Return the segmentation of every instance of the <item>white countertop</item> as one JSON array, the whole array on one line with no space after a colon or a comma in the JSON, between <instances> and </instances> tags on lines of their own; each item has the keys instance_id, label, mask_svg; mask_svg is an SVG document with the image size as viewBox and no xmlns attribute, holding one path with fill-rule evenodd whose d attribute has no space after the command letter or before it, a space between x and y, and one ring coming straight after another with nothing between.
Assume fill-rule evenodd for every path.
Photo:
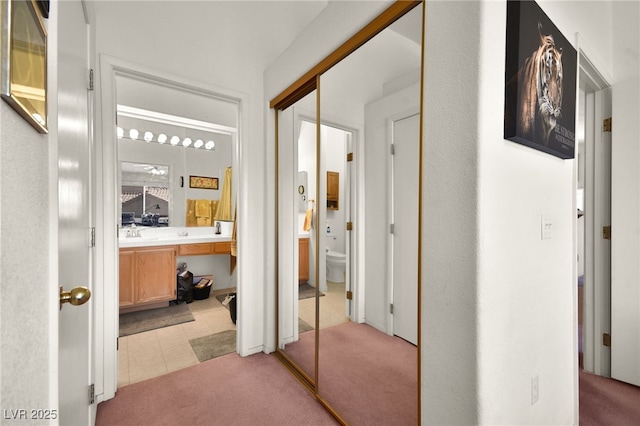
<instances>
[{"instance_id":1,"label":"white countertop","mask_svg":"<svg viewBox=\"0 0 640 426\"><path fill-rule=\"evenodd\" d=\"M187 244L231 241L231 235L215 234L215 229L211 227L146 227L128 228L119 229L119 247L123 248ZM140 231L140 237L127 237L127 231Z\"/></svg>"}]
</instances>

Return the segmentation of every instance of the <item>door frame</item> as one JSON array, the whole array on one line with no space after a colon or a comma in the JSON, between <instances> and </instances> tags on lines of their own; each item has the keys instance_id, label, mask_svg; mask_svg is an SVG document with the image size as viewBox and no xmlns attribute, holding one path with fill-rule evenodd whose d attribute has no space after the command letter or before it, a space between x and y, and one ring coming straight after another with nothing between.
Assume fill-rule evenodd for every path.
<instances>
[{"instance_id":1,"label":"door frame","mask_svg":"<svg viewBox=\"0 0 640 426\"><path fill-rule=\"evenodd\" d=\"M345 214L347 222L350 217L353 224L352 231L345 231L345 253L346 257L345 274L345 291L350 289L353 293L349 317L352 322L363 323L365 310L364 287L363 279L364 275L364 248L366 247L364 237L364 226L365 216L360 206L364 206L364 193L361 189L359 183L364 181L364 126L360 124L346 121L330 115L322 114L320 125L340 130L351 134L350 147L347 143L346 150L353 153L352 166L345 160L344 188L347 193L344 199L349 201L344 203L349 207ZM303 120L316 125L316 115L308 110L298 108L294 116L294 122L297 130ZM326 256L323 250L320 250L315 261L326 265ZM319 232L320 238L319 247L326 247L325 232ZM320 175L324 176L326 165L320 160ZM326 274L320 270L320 281L323 281L322 277L326 278ZM296 167L297 165L297 145L295 149ZM319 208L318 199L315 208ZM320 258L324 258L324 262L320 262ZM321 185L318 181L315 185Z\"/></svg>"},{"instance_id":2,"label":"door frame","mask_svg":"<svg viewBox=\"0 0 640 426\"><path fill-rule=\"evenodd\" d=\"M351 290L353 295L349 317L352 322L364 323L364 283L361 278L364 274L364 261L363 248L367 246L359 239L364 238L364 213L359 206L364 206L363 193L358 182L362 182L361 173L363 174L364 136L364 127L355 123L349 123L322 113L320 124L329 127L351 134L350 148L346 143L346 148L344 161L345 167L344 185L345 215L346 222L350 220L354 223L352 231L345 230L345 253L346 257L345 274L345 292ZM346 158L348 152L353 152L353 160L349 163ZM326 176L326 162L320 161L325 168L321 170L321 175ZM323 256L326 263L326 254L322 249L319 255ZM326 239L326 233L321 233Z\"/></svg>"},{"instance_id":3,"label":"door frame","mask_svg":"<svg viewBox=\"0 0 640 426\"><path fill-rule=\"evenodd\" d=\"M96 80L96 134L100 135L96 144L96 153L102 153L102 161L96 161L96 238L100 243L96 245L95 310L95 348L96 358L95 391L97 403L114 398L117 387L118 365L117 345L118 334L118 286L113 284L118 282L118 200L119 188L117 144L108 141L116 141L116 76L121 75L146 78L152 81L163 82L172 86L224 99L237 104L238 118L238 131L237 142L232 151L232 167L237 171L237 188L242 188L245 179L243 150L247 149L244 135L249 134L248 120L249 96L244 93L214 86L107 55L101 54L99 58L99 76ZM241 317L246 299L242 297L242 276L248 273L250 266L239 257L237 267L238 315ZM242 357L256 351L244 339L243 321L239 321L237 333L237 351ZM237 203L238 219L238 228L242 229L248 216L242 209L244 199L239 190ZM249 237L244 233L238 233L238 252L242 251L242 246L249 246Z\"/></svg>"},{"instance_id":4,"label":"door frame","mask_svg":"<svg viewBox=\"0 0 640 426\"><path fill-rule=\"evenodd\" d=\"M610 350L602 345L602 334L610 331L610 318L611 312L610 297L605 296L610 293L610 257L607 263L603 256L605 242L602 238L601 222L603 205L602 188L595 188L602 180L603 171L601 165L596 165L596 159L601 158L602 134L598 130L604 118L601 106L602 101L601 96L603 90L608 88L611 77L602 71L606 68L599 67L584 39L578 33L577 37L578 51L578 84L582 86L585 77L590 88L586 95L587 100L592 103L594 110L591 122L585 117L586 130L585 135L585 214L584 281L583 340L584 370L600 375L610 376ZM576 355L574 363L578 364L577 349L577 261L574 271L575 322L575 341ZM577 215L574 214L574 253L577 253ZM577 188L577 177L578 169L577 161L574 165L574 188ZM608 283L599 278L609 270L609 278ZM576 202L574 198L574 213L576 210ZM578 380L576 367L576 381Z\"/></svg>"},{"instance_id":5,"label":"door frame","mask_svg":"<svg viewBox=\"0 0 640 426\"><path fill-rule=\"evenodd\" d=\"M389 201L387 204L387 216L389 220L389 224L394 223L394 210L393 205L394 195L394 155L391 154L391 146L394 142L394 128L395 122L412 117L421 113L419 105L386 117L387 149L387 177L389 175L387 192L389 195ZM389 266L387 269L387 297L390 303L394 303L394 252L393 248L394 240L393 235L387 229L387 261ZM386 311L386 327L388 335L393 336L394 331L393 315L388 308ZM422 122L419 116L419 123L421 126Z\"/></svg>"}]
</instances>

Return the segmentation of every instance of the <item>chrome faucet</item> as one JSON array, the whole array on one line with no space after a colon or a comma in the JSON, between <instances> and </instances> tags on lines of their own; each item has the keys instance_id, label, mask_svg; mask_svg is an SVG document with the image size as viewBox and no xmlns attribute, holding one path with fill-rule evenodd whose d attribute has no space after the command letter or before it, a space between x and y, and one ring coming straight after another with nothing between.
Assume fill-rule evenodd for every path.
<instances>
[{"instance_id":1,"label":"chrome faucet","mask_svg":"<svg viewBox=\"0 0 640 426\"><path fill-rule=\"evenodd\" d=\"M141 237L140 230L135 228L134 224L131 228L133 228L127 230L126 238L139 237Z\"/></svg>"}]
</instances>

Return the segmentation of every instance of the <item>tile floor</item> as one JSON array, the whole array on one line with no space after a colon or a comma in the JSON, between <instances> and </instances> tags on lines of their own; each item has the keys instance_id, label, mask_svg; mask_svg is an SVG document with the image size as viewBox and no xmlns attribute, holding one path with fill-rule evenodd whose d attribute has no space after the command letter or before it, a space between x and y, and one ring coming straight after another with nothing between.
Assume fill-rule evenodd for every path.
<instances>
[{"instance_id":1,"label":"tile floor","mask_svg":"<svg viewBox=\"0 0 640 426\"><path fill-rule=\"evenodd\" d=\"M215 294L225 294L235 289L226 289L211 292L210 298L203 300L195 300L188 306L194 317L195 321L136 334L120 338L118 355L119 363L118 388L162 375L200 363L188 340L236 328L230 317L229 310L216 299Z\"/></svg>"},{"instance_id":2,"label":"tile floor","mask_svg":"<svg viewBox=\"0 0 640 426\"><path fill-rule=\"evenodd\" d=\"M231 320L229 312L216 298L215 294L225 294L235 289L213 291L208 299L195 301L188 305L194 317L195 321L149 331L119 338L118 356L119 362L118 387L124 386L159 376L200 363L188 340L236 328ZM320 300L320 329L350 321L345 314L345 284L328 282L328 290ZM299 316L310 325L315 324L315 302L313 298L299 301Z\"/></svg>"},{"instance_id":3,"label":"tile floor","mask_svg":"<svg viewBox=\"0 0 640 426\"><path fill-rule=\"evenodd\" d=\"M346 315L345 306L345 283L335 283L327 280L328 291L324 294L326 295L319 298L320 304L320 329L326 328L350 321ZM314 298L299 300L299 317L313 327L315 323L315 302Z\"/></svg>"}]
</instances>

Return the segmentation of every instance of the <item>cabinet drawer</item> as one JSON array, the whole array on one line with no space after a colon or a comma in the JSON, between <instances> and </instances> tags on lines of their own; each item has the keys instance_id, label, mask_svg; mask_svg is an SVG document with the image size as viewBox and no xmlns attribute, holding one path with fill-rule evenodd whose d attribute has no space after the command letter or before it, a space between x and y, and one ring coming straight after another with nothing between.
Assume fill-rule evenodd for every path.
<instances>
[{"instance_id":1,"label":"cabinet drawer","mask_svg":"<svg viewBox=\"0 0 640 426\"><path fill-rule=\"evenodd\" d=\"M214 243L214 252L217 254L229 254L231 251L231 243L232 242L229 241L225 242L218 242Z\"/></svg>"},{"instance_id":2,"label":"cabinet drawer","mask_svg":"<svg viewBox=\"0 0 640 426\"><path fill-rule=\"evenodd\" d=\"M178 254L181 256L198 255L206 255L214 253L213 247L213 243L197 243L193 244L183 244L179 246Z\"/></svg>"}]
</instances>

